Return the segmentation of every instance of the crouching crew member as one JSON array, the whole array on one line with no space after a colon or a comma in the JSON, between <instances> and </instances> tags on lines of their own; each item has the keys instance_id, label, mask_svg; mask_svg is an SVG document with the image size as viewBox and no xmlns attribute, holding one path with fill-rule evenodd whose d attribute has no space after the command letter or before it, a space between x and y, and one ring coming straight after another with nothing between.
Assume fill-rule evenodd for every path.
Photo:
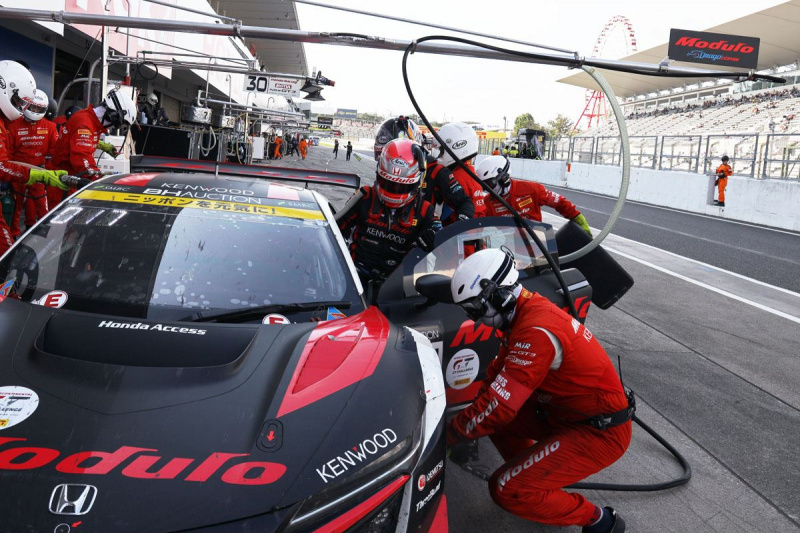
<instances>
[{"instance_id":1,"label":"crouching crew member","mask_svg":"<svg viewBox=\"0 0 800 533\"><path fill-rule=\"evenodd\" d=\"M23 117L12 122L9 126L9 152L12 160L43 168L49 163L48 158L55 146L58 136L56 125L45 117L49 103L49 96L38 88L33 101L23 112ZM17 182L13 187L15 191L15 206L10 229L13 237L17 237L21 234L20 221L23 206L25 210L25 223L28 228L48 212L47 190L43 183L36 183L27 187L23 184ZM60 187L54 189L61 191Z\"/></svg>"},{"instance_id":2,"label":"crouching crew member","mask_svg":"<svg viewBox=\"0 0 800 533\"><path fill-rule=\"evenodd\" d=\"M344 236L351 239L350 251L363 284L372 281L379 285L389 276L412 248L419 246L428 251L433 245L435 216L433 206L422 198L419 187L425 168L425 157L422 148L409 139L395 139L384 146L378 159L375 186L362 187L335 217Z\"/></svg>"},{"instance_id":3,"label":"crouching crew member","mask_svg":"<svg viewBox=\"0 0 800 533\"><path fill-rule=\"evenodd\" d=\"M631 420L635 409L633 396L626 393L611 361L592 333L541 295L529 292L519 285L513 256L504 250L488 249L472 254L457 268L451 282L452 297L471 319L502 331L502 343L499 354L490 364L477 398L450 422L447 432L448 445L452 447L451 459L458 460L459 443L489 435L506 462L491 477L489 489L493 500L507 511L535 522L560 526L581 525L584 533L623 533L625 523L611 507L598 507L579 494L562 489L600 471L617 461L627 451L632 435Z\"/></svg>"},{"instance_id":4,"label":"crouching crew member","mask_svg":"<svg viewBox=\"0 0 800 533\"><path fill-rule=\"evenodd\" d=\"M23 185L32 185L36 183L42 183L67 189L59 178L67 172L30 169L10 162L8 131L8 127L11 121L21 118L26 108L34 101L36 88L34 78L28 70L18 63L11 61L0 61L0 122L0 182ZM11 233L4 218L0 215L0 255L4 254L13 244Z\"/></svg>"},{"instance_id":5,"label":"crouching crew member","mask_svg":"<svg viewBox=\"0 0 800 533\"><path fill-rule=\"evenodd\" d=\"M489 187L504 198L522 217L540 222L542 220L541 209L542 205L553 208L564 217L577 223L587 234L592 235L590 227L586 219L578 210L575 205L564 197L546 188L541 184L533 181L513 179L509 174L510 162L505 156L490 156L483 160L478 166L476 173ZM511 216L507 209L498 201L489 195L485 197L487 208L487 216Z\"/></svg>"}]
</instances>

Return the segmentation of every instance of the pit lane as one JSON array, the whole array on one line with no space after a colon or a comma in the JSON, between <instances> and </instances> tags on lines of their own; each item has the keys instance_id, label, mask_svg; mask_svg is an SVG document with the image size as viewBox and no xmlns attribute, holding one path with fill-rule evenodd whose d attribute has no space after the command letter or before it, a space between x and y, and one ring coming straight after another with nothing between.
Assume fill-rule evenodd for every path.
<instances>
[{"instance_id":1,"label":"pit lane","mask_svg":"<svg viewBox=\"0 0 800 533\"><path fill-rule=\"evenodd\" d=\"M797 356L800 339L800 295L787 289L796 289L800 236L716 219L700 219L694 215L631 203L605 245L635 278L635 286L617 305L606 311L592 309L586 322L615 362L620 356L624 382L636 391L640 418L655 428L690 461L694 476L687 486L655 493L584 492L595 503L614 506L624 517L631 532L685 531L710 532L750 531L777 532L800 531L800 494L794 485L800 477L800 455L796 451L800 413L800 360ZM580 530L542 526L515 517L493 505L485 483L448 462L446 487L451 532L496 531L552 532ZM590 480L617 483L652 483L672 479L681 473L673 458L642 430L635 427L632 447L619 462ZM272 164L359 173L365 185L373 182L375 162L367 157L345 161L343 150L335 160L331 149L320 145L309 150L309 159L285 158ZM593 227L600 228L609 215L613 200L567 190L559 190L582 208ZM486 439L481 442L481 463L493 469L503 462ZM350 194L343 190L324 190L335 207L340 208ZM544 221L558 226L564 219L546 212Z\"/></svg>"}]
</instances>

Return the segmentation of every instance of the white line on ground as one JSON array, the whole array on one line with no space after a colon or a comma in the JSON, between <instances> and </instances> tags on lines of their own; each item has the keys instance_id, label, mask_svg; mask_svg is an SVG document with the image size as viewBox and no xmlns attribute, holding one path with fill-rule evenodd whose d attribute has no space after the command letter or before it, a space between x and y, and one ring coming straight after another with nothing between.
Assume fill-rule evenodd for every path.
<instances>
[{"instance_id":1,"label":"white line on ground","mask_svg":"<svg viewBox=\"0 0 800 533\"><path fill-rule=\"evenodd\" d=\"M788 314L745 298L677 273L631 255L606 246L606 250L659 271L666 274L730 298L791 321L800 324L800 318Z\"/></svg>"},{"instance_id":2,"label":"white line on ground","mask_svg":"<svg viewBox=\"0 0 800 533\"><path fill-rule=\"evenodd\" d=\"M662 206L626 199L626 203L650 207L698 217L716 220L739 225L761 229L796 236L800 236L798 232L789 231L761 225L754 224L718 217ZM576 189L572 189L560 186L554 186L550 185L549 187L607 199L616 200L615 197ZM611 213L604 213L608 215Z\"/></svg>"}]
</instances>

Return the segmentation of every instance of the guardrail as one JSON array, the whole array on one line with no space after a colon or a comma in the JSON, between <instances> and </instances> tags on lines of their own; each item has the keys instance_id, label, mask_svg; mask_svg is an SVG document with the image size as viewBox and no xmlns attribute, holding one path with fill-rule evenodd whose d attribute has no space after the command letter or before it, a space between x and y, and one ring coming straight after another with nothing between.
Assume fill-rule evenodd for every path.
<instances>
[{"instance_id":1,"label":"guardrail","mask_svg":"<svg viewBox=\"0 0 800 533\"><path fill-rule=\"evenodd\" d=\"M721 155L728 155L735 175L764 179L783 179L800 180L800 134L749 134L718 135L644 136L631 136L631 163L634 167L673 171L712 173L720 163ZM621 159L620 137L616 136L577 136L548 139L545 151L545 159L588 163L600 165L620 165Z\"/></svg>"}]
</instances>

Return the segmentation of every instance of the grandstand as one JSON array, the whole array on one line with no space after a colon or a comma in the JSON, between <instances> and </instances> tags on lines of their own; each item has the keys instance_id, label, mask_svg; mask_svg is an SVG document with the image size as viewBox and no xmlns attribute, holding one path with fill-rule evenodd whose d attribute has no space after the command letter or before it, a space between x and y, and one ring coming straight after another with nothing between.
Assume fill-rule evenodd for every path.
<instances>
[{"instance_id":1,"label":"grandstand","mask_svg":"<svg viewBox=\"0 0 800 533\"><path fill-rule=\"evenodd\" d=\"M625 114L628 132L632 139L633 164L642 167L707 173L722 154L729 154L738 175L759 178L783 178L800 179L800 57L800 0L791 0L744 17L704 30L708 32L756 36L761 39L758 71L778 75L787 79L785 86L764 82L734 82L723 80L658 78L613 72L604 73L618 98ZM571 138L554 139L548 147L550 159L566 159L596 164L619 164L620 154L617 126L613 120ZM656 47L627 56L623 60L658 63L667 55L668 42ZM590 88L594 88L594 82L584 72L564 78L559 82ZM775 28L776 22L786 27Z\"/></svg>"}]
</instances>

